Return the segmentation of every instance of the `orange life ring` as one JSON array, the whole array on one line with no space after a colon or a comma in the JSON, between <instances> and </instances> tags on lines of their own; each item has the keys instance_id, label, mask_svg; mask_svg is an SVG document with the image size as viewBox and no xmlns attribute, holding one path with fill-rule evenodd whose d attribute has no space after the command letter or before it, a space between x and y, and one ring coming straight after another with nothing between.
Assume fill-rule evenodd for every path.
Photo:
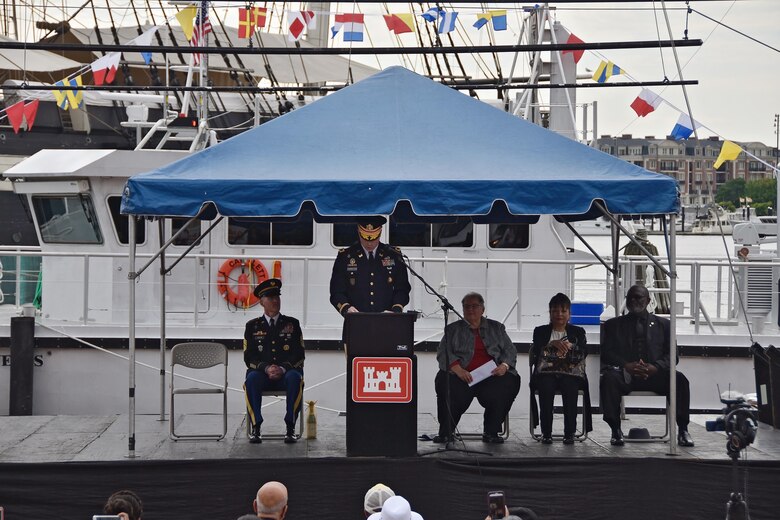
<instances>
[{"instance_id":1,"label":"orange life ring","mask_svg":"<svg viewBox=\"0 0 780 520\"><path fill-rule=\"evenodd\" d=\"M260 300L253 293L254 287L269 278L266 268L261 261L250 259L243 261L239 259L233 258L224 262L218 271L217 276L217 286L219 294L230 304L238 308L246 309L257 304ZM238 284L235 290L231 284L231 274L236 268L241 268L243 272L237 277ZM244 268L248 268L248 273L244 272Z\"/></svg>"}]
</instances>

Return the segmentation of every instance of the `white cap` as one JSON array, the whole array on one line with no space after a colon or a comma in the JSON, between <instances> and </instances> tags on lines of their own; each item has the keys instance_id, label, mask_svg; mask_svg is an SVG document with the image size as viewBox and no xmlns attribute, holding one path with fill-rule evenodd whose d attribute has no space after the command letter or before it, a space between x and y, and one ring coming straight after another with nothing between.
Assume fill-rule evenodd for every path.
<instances>
[{"instance_id":1,"label":"white cap","mask_svg":"<svg viewBox=\"0 0 780 520\"><path fill-rule=\"evenodd\" d=\"M368 513L376 513L380 512L385 501L389 498L395 496L395 494L392 489L382 483L378 483L369 489L366 493L364 499L364 511Z\"/></svg>"},{"instance_id":2,"label":"white cap","mask_svg":"<svg viewBox=\"0 0 780 520\"><path fill-rule=\"evenodd\" d=\"M386 500L380 513L375 513L369 517L369 520L423 520L422 516L415 512L411 511L411 506L407 500L400 496L394 496Z\"/></svg>"}]
</instances>

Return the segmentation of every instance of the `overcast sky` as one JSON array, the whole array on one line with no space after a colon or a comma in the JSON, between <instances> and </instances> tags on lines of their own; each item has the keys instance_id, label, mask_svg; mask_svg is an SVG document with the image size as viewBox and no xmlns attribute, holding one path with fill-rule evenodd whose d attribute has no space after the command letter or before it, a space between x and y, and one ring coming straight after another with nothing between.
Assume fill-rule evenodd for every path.
<instances>
[{"instance_id":1,"label":"overcast sky","mask_svg":"<svg viewBox=\"0 0 780 520\"><path fill-rule=\"evenodd\" d=\"M688 15L688 38L704 40L702 46L677 49L685 80L699 80L699 85L687 86L693 118L708 128L700 131L700 138L715 135L738 141L758 141L775 146L774 114L780 113L780 53L748 39L695 13ZM615 3L554 4L556 19L587 43L632 40L653 40L669 38L660 0L653 11L653 2L623 5ZM680 113L666 104L645 118L638 118L629 106L640 91L639 87L578 89L578 103L598 101L598 134L627 134L662 137L669 134ZM691 0L691 7L780 50L780 0L699 1ZM658 49L608 50L601 56L587 51L579 64L578 73L594 70L602 58L612 61L638 81L657 81L678 78L673 52L667 48L662 55ZM674 39L682 39L686 25L685 2L666 1L670 23ZM677 108L686 110L681 86L651 88ZM484 33L470 29L476 10L468 6L456 5L463 13L462 18L475 45L487 43ZM517 43L519 20L510 13L509 30L497 34L501 44ZM512 55L502 55L504 75L509 73ZM527 74L528 66L519 64L514 75ZM401 11L403 7L391 5L391 10ZM618 77L608 80L614 82L624 81Z\"/></svg>"}]
</instances>

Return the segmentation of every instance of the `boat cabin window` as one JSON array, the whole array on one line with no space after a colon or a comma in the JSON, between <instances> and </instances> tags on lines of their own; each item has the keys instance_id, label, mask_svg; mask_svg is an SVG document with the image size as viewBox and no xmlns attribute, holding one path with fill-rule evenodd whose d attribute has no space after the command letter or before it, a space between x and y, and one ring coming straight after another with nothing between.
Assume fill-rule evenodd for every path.
<instances>
[{"instance_id":1,"label":"boat cabin window","mask_svg":"<svg viewBox=\"0 0 780 520\"><path fill-rule=\"evenodd\" d=\"M109 196L107 202L115 233L119 243L125 245L129 244L128 220L128 216L120 214L121 196ZM138 245L145 243L145 234L146 228L145 221L141 220L136 220L136 235L135 240Z\"/></svg>"},{"instance_id":2,"label":"boat cabin window","mask_svg":"<svg viewBox=\"0 0 780 520\"><path fill-rule=\"evenodd\" d=\"M200 243L201 225L200 220L195 220L188 225L186 230L179 235L173 242L173 245L180 246L188 246L194 243ZM171 234L174 235L187 224L190 219L186 218L171 218Z\"/></svg>"},{"instance_id":3,"label":"boat cabin window","mask_svg":"<svg viewBox=\"0 0 780 520\"><path fill-rule=\"evenodd\" d=\"M358 242L357 223L333 223L333 245L337 247L348 247L357 242Z\"/></svg>"},{"instance_id":4,"label":"boat cabin window","mask_svg":"<svg viewBox=\"0 0 780 520\"><path fill-rule=\"evenodd\" d=\"M521 223L517 224L489 224L489 247L497 249L525 249L529 247L529 224Z\"/></svg>"},{"instance_id":5,"label":"boat cabin window","mask_svg":"<svg viewBox=\"0 0 780 520\"><path fill-rule=\"evenodd\" d=\"M389 240L391 245L402 247L473 247L473 224L468 217L458 217L453 222L443 223L403 223L399 222L391 216L389 223Z\"/></svg>"},{"instance_id":6,"label":"boat cabin window","mask_svg":"<svg viewBox=\"0 0 780 520\"><path fill-rule=\"evenodd\" d=\"M228 244L233 245L311 246L314 242L314 223L312 214L305 210L294 220L287 222L269 222L254 218L228 218Z\"/></svg>"},{"instance_id":7,"label":"boat cabin window","mask_svg":"<svg viewBox=\"0 0 780 520\"><path fill-rule=\"evenodd\" d=\"M32 201L42 240L46 243L62 243L103 244L103 239L91 198L85 194L76 195L48 196L33 196Z\"/></svg>"}]
</instances>

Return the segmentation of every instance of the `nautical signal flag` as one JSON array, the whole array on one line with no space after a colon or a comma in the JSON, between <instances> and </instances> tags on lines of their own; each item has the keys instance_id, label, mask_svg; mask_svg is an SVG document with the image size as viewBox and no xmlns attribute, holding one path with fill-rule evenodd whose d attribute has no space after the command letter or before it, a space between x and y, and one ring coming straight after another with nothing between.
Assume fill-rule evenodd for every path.
<instances>
[{"instance_id":1,"label":"nautical signal flag","mask_svg":"<svg viewBox=\"0 0 780 520\"><path fill-rule=\"evenodd\" d=\"M181 27L188 42L192 39L194 26L193 21L197 13L197 6L190 6L178 12L175 16Z\"/></svg>"},{"instance_id":2,"label":"nautical signal flag","mask_svg":"<svg viewBox=\"0 0 780 520\"><path fill-rule=\"evenodd\" d=\"M441 19L438 28L438 33L441 34L448 33L454 31L458 14L459 13L452 11L448 12L440 11Z\"/></svg>"},{"instance_id":3,"label":"nautical signal flag","mask_svg":"<svg viewBox=\"0 0 780 520\"><path fill-rule=\"evenodd\" d=\"M429 22L433 22L437 20L442 12L444 11L438 8L434 7L429 9L424 13L420 15L423 19Z\"/></svg>"},{"instance_id":4,"label":"nautical signal flag","mask_svg":"<svg viewBox=\"0 0 780 520\"><path fill-rule=\"evenodd\" d=\"M347 13L343 14L335 14L335 24L331 27L332 37L333 39L343 28L343 40L346 42L352 42L354 41L363 42L364 23L364 15L359 13Z\"/></svg>"},{"instance_id":5,"label":"nautical signal flag","mask_svg":"<svg viewBox=\"0 0 780 520\"><path fill-rule=\"evenodd\" d=\"M83 91L79 90L70 90L66 91L58 90L52 90L58 106L64 110L80 108L80 107L83 102ZM81 76L76 76L75 78L62 80L58 81L53 85L57 86L64 86L79 87L83 86Z\"/></svg>"},{"instance_id":6,"label":"nautical signal flag","mask_svg":"<svg viewBox=\"0 0 780 520\"><path fill-rule=\"evenodd\" d=\"M698 122L692 122L691 118L686 114L681 113L677 122L669 135L676 140L688 139L693 134L694 128L699 129L702 125Z\"/></svg>"},{"instance_id":7,"label":"nautical signal flag","mask_svg":"<svg viewBox=\"0 0 780 520\"><path fill-rule=\"evenodd\" d=\"M654 111L662 103L663 98L648 89L643 88L642 90L635 100L631 103L630 107L634 110L639 117L643 117Z\"/></svg>"},{"instance_id":8,"label":"nautical signal flag","mask_svg":"<svg viewBox=\"0 0 780 520\"><path fill-rule=\"evenodd\" d=\"M476 29L480 29L486 25L490 21L492 21L493 29L496 31L502 31L507 29L507 10L492 10L485 13L477 13L477 20L473 25Z\"/></svg>"},{"instance_id":9,"label":"nautical signal flag","mask_svg":"<svg viewBox=\"0 0 780 520\"><path fill-rule=\"evenodd\" d=\"M147 30L137 37L128 43L141 46L147 46L151 45L152 39L157 31L159 26L154 26ZM152 60L152 52L142 52L141 54L146 64L150 64Z\"/></svg>"},{"instance_id":10,"label":"nautical signal flag","mask_svg":"<svg viewBox=\"0 0 780 520\"><path fill-rule=\"evenodd\" d=\"M736 160L742 151L741 147L734 143L730 141L724 141L718 157L713 166L716 169L720 167L725 161L729 161Z\"/></svg>"},{"instance_id":11,"label":"nautical signal flag","mask_svg":"<svg viewBox=\"0 0 780 520\"><path fill-rule=\"evenodd\" d=\"M263 28L266 26L267 14L267 7L254 7L253 10L254 20L254 24L255 28Z\"/></svg>"},{"instance_id":12,"label":"nautical signal flag","mask_svg":"<svg viewBox=\"0 0 780 520\"><path fill-rule=\"evenodd\" d=\"M316 29L316 20L314 11L288 11L287 14L289 31L288 38L291 41L297 41L302 36L304 31L307 27L312 29Z\"/></svg>"},{"instance_id":13,"label":"nautical signal flag","mask_svg":"<svg viewBox=\"0 0 780 520\"><path fill-rule=\"evenodd\" d=\"M28 131L32 129L39 103L39 100L36 99L26 105L22 100L8 107L5 111L9 121L15 133L18 133L22 126L22 124L26 122L26 128Z\"/></svg>"},{"instance_id":14,"label":"nautical signal flag","mask_svg":"<svg viewBox=\"0 0 780 520\"><path fill-rule=\"evenodd\" d=\"M600 83L604 83L611 77L615 75L619 75L625 73L622 69L610 61L603 61L603 59L593 75L592 79Z\"/></svg>"},{"instance_id":15,"label":"nautical signal flag","mask_svg":"<svg viewBox=\"0 0 780 520\"><path fill-rule=\"evenodd\" d=\"M386 24L389 31L395 33L396 35L406 33L410 33L414 32L414 15L410 13L400 13L398 14L383 15Z\"/></svg>"},{"instance_id":16,"label":"nautical signal flag","mask_svg":"<svg viewBox=\"0 0 780 520\"><path fill-rule=\"evenodd\" d=\"M90 66L92 71L94 84L99 86L105 83L113 83L119 64L121 56L121 53L117 52L111 52L94 61Z\"/></svg>"},{"instance_id":17,"label":"nautical signal flag","mask_svg":"<svg viewBox=\"0 0 780 520\"><path fill-rule=\"evenodd\" d=\"M584 50L565 50L560 54L565 55L568 53L572 53L574 60L575 64L579 62L582 57L584 53ZM580 39L575 35L573 33L569 33L566 43L567 44L586 43Z\"/></svg>"},{"instance_id":18,"label":"nautical signal flag","mask_svg":"<svg viewBox=\"0 0 780 520\"><path fill-rule=\"evenodd\" d=\"M255 29L255 15L253 9L239 8L238 15L239 15L238 36L239 39L247 39L251 37Z\"/></svg>"}]
</instances>

